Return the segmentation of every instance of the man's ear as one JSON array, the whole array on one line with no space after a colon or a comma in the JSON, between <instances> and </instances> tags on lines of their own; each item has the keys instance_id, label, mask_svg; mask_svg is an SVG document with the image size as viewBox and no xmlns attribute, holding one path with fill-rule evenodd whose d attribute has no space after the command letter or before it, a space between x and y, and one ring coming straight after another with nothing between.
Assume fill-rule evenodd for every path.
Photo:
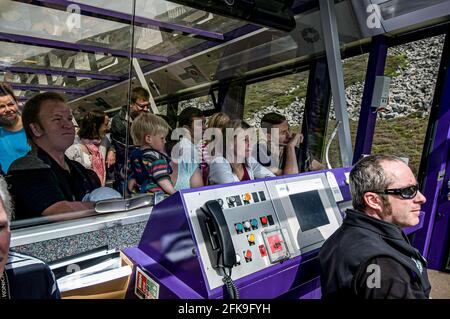
<instances>
[{"instance_id":1,"label":"man's ear","mask_svg":"<svg viewBox=\"0 0 450 319\"><path fill-rule=\"evenodd\" d=\"M41 128L39 124L35 123L30 123L29 126L31 130L35 137L40 137L42 136L44 132L42 128Z\"/></svg>"},{"instance_id":2,"label":"man's ear","mask_svg":"<svg viewBox=\"0 0 450 319\"><path fill-rule=\"evenodd\" d=\"M378 194L371 192L366 192L363 197L366 206L377 212L381 212L384 210L383 203L381 198Z\"/></svg>"}]
</instances>

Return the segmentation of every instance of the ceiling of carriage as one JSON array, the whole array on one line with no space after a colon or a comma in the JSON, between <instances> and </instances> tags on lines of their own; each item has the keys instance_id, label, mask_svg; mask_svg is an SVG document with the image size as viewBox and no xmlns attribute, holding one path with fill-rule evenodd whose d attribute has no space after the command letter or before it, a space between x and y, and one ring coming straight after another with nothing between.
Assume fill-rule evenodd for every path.
<instances>
[{"instance_id":1,"label":"ceiling of carriage","mask_svg":"<svg viewBox=\"0 0 450 319\"><path fill-rule=\"evenodd\" d=\"M189 91L206 90L219 81L243 77L248 78L268 69L305 61L324 53L323 37L317 0L295 0L293 6L296 23L295 29L290 32L281 31L226 17L163 0L137 0L133 19L133 0L78 0L74 1L56 0L0 0L0 81L10 82L22 102L39 91L57 91L65 94L74 108L101 107L107 109L119 107L126 103L130 63L130 56L137 60L155 99L160 100L182 94ZM370 40L372 36L384 33L391 35L449 20L450 5L448 0L345 0L336 2L336 7L339 37L343 49L354 47ZM381 17L381 24L374 27L368 19L367 7L375 4Z\"/></svg>"}]
</instances>

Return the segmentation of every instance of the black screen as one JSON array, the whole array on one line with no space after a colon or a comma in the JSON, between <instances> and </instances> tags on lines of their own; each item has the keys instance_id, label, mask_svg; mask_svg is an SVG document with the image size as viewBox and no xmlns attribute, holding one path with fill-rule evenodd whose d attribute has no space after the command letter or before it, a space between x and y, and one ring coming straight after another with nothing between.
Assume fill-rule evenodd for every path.
<instances>
[{"instance_id":1,"label":"black screen","mask_svg":"<svg viewBox=\"0 0 450 319\"><path fill-rule=\"evenodd\" d=\"M241 19L265 26L278 29L285 31L292 31L296 25L292 8L294 0L210 0L206 1L190 0L170 0L170 1L201 10L226 16L233 18Z\"/></svg>"},{"instance_id":2,"label":"black screen","mask_svg":"<svg viewBox=\"0 0 450 319\"><path fill-rule=\"evenodd\" d=\"M305 192L288 195L292 204L302 231L304 232L330 223L328 218L324 207L319 194L317 190Z\"/></svg>"}]
</instances>

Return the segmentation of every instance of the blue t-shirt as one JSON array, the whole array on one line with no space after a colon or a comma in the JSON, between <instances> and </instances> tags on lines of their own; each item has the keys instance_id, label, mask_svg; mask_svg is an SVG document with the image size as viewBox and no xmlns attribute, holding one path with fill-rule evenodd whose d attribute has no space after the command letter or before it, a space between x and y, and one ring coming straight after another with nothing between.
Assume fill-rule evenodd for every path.
<instances>
[{"instance_id":1,"label":"blue t-shirt","mask_svg":"<svg viewBox=\"0 0 450 319\"><path fill-rule=\"evenodd\" d=\"M9 167L12 162L18 158L26 155L30 151L30 147L27 143L26 135L24 129L15 132L11 132L6 130L2 127L0 127L0 165L4 173L7 173Z\"/></svg>"}]
</instances>

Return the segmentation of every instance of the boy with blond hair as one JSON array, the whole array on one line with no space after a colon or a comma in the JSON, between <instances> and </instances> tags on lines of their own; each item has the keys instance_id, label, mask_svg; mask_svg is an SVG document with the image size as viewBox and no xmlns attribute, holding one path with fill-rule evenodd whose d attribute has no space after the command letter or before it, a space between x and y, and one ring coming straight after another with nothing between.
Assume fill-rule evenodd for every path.
<instances>
[{"instance_id":1,"label":"boy with blond hair","mask_svg":"<svg viewBox=\"0 0 450 319\"><path fill-rule=\"evenodd\" d=\"M169 125L162 118L150 113L143 113L134 120L131 129L131 133L134 143L139 146L131 153L128 166L129 176L128 189L133 193L153 193L162 191L168 194L176 193L170 175L172 171L170 164L170 160L165 151L166 137L170 129Z\"/></svg>"}]
</instances>

